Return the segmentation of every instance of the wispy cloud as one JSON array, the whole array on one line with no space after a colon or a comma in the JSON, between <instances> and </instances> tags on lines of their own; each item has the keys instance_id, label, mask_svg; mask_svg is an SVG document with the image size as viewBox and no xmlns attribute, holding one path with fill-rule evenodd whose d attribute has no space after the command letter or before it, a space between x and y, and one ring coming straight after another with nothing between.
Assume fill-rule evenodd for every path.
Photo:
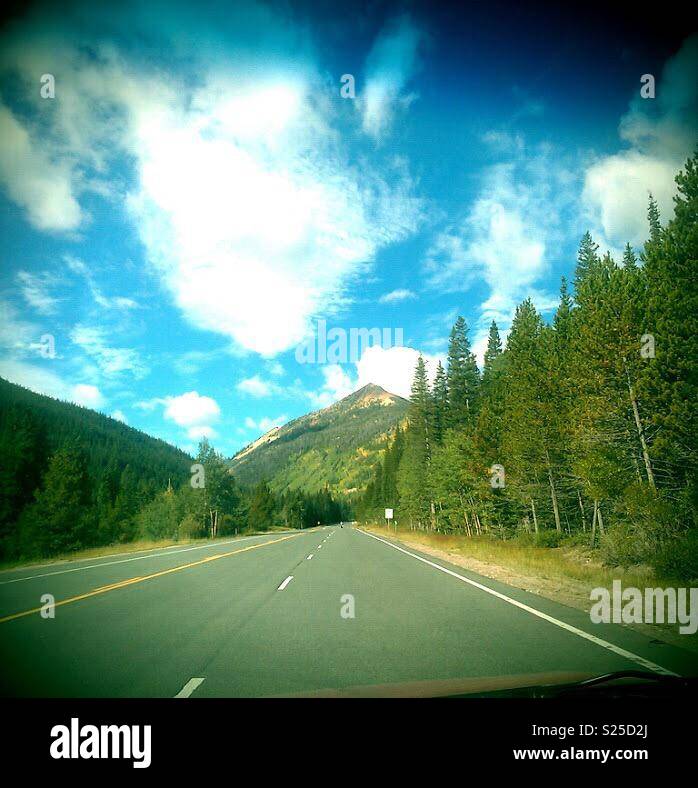
<instances>
[{"instance_id":1,"label":"wispy cloud","mask_svg":"<svg viewBox=\"0 0 698 788\"><path fill-rule=\"evenodd\" d=\"M42 315L50 315L55 313L59 304L59 299L53 296L49 292L50 288L55 286L55 281L48 272L43 272L36 274L21 270L16 273L16 279L19 284L22 295L27 303Z\"/></svg>"},{"instance_id":2,"label":"wispy cloud","mask_svg":"<svg viewBox=\"0 0 698 788\"><path fill-rule=\"evenodd\" d=\"M408 15L402 15L388 24L377 38L367 58L365 87L357 101L357 105L362 114L363 131L378 141L388 132L398 106L407 107L416 97L415 93L404 94L404 89L417 68L419 49L424 40L423 34Z\"/></svg>"},{"instance_id":3,"label":"wispy cloud","mask_svg":"<svg viewBox=\"0 0 698 788\"><path fill-rule=\"evenodd\" d=\"M15 355L28 353L36 346L42 334L41 327L36 323L25 318L24 313L20 311L16 305L4 298L0 298L0 348Z\"/></svg>"},{"instance_id":4,"label":"wispy cloud","mask_svg":"<svg viewBox=\"0 0 698 788\"><path fill-rule=\"evenodd\" d=\"M225 348L218 348L208 351L187 351L172 359L172 365L177 373L184 376L193 375L197 373L208 364L225 355L227 351Z\"/></svg>"},{"instance_id":5,"label":"wispy cloud","mask_svg":"<svg viewBox=\"0 0 698 788\"><path fill-rule=\"evenodd\" d=\"M83 350L97 365L100 371L105 377L111 378L128 371L134 378L139 379L145 377L150 371L146 364L142 361L139 354L135 349L111 347L105 337L105 332L102 328L86 326L78 324L72 330L70 336L72 342Z\"/></svg>"},{"instance_id":6,"label":"wispy cloud","mask_svg":"<svg viewBox=\"0 0 698 788\"><path fill-rule=\"evenodd\" d=\"M408 289L404 289L396 289L383 295L379 299L379 303L392 303L401 302L407 300L414 299L417 297L414 292Z\"/></svg>"},{"instance_id":7,"label":"wispy cloud","mask_svg":"<svg viewBox=\"0 0 698 788\"><path fill-rule=\"evenodd\" d=\"M138 308L138 303L134 300L128 297L120 296L105 296L100 288L96 284L90 269L85 262L72 255L65 255L64 260L71 271L78 274L84 278L97 305L106 309L115 309L128 310Z\"/></svg>"},{"instance_id":8,"label":"wispy cloud","mask_svg":"<svg viewBox=\"0 0 698 788\"><path fill-rule=\"evenodd\" d=\"M437 234L427 253L425 267L429 285L443 292L465 291L486 284L488 295L480 304L472 341L481 359L490 323L495 320L504 333L512 320L516 305L526 297L531 297L540 310L549 311L557 305L556 291L549 292L546 287L551 265L551 250L573 225L579 185L573 174L546 145L528 149L522 139L497 134L493 137L497 150L508 153L508 160L490 167L484 172L480 194L460 221Z\"/></svg>"},{"instance_id":9,"label":"wispy cloud","mask_svg":"<svg viewBox=\"0 0 698 788\"><path fill-rule=\"evenodd\" d=\"M273 383L263 380L258 374L249 378L244 379L238 382L236 387L239 392L258 398L268 397L277 389Z\"/></svg>"}]
</instances>

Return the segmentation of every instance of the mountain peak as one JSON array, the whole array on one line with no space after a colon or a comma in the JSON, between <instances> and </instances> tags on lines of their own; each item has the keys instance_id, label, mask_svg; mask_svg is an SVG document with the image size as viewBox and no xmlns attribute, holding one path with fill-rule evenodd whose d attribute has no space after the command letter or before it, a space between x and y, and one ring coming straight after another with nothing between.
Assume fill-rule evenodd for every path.
<instances>
[{"instance_id":1,"label":"mountain peak","mask_svg":"<svg viewBox=\"0 0 698 788\"><path fill-rule=\"evenodd\" d=\"M359 389L354 393L369 394L385 394L389 393L384 388L377 384L370 382Z\"/></svg>"},{"instance_id":2,"label":"mountain peak","mask_svg":"<svg viewBox=\"0 0 698 788\"><path fill-rule=\"evenodd\" d=\"M368 383L348 396L339 401L344 403L373 402L384 402L388 404L404 399L398 395L390 393L379 385L374 383Z\"/></svg>"},{"instance_id":3,"label":"mountain peak","mask_svg":"<svg viewBox=\"0 0 698 788\"><path fill-rule=\"evenodd\" d=\"M231 465L232 473L244 484L251 485L263 478L268 480L274 490L280 492L295 488L310 492L316 492L327 487L338 493L346 493L364 486L369 481L375 463L380 460L388 438L394 429L407 416L408 400L387 391L377 384L368 383L332 405L297 418L263 435L232 458Z\"/></svg>"}]
</instances>

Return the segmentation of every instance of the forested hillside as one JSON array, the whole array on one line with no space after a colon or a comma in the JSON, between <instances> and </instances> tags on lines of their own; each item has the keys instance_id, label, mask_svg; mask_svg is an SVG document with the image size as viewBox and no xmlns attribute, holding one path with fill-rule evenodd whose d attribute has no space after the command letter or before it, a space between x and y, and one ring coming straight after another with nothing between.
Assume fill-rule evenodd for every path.
<instances>
[{"instance_id":1,"label":"forested hillside","mask_svg":"<svg viewBox=\"0 0 698 788\"><path fill-rule=\"evenodd\" d=\"M253 489L240 488L229 471L229 463L204 440L195 459L174 447L94 411L39 395L0 378L0 560L48 556L88 547L127 542L137 539L175 539L228 534L248 529L261 530L278 525L299 528L348 518L348 512L324 489L313 495L274 496L263 480Z\"/></svg>"},{"instance_id":2,"label":"forested hillside","mask_svg":"<svg viewBox=\"0 0 698 788\"><path fill-rule=\"evenodd\" d=\"M547 324L528 299L518 306L505 349L493 322L481 372L471 351L466 323L459 317L450 335L447 370L439 370L431 387L423 359L419 360L414 379L407 432L396 434L361 503L358 516L366 520L382 518L384 506L394 508L397 520L414 528L509 539L517 538L552 547L569 540L600 548L606 561L615 565L645 563L674 576L698 578L697 475L697 442L696 425L698 337L698 160L694 157L677 177L678 190L673 217L662 227L655 201L649 197L648 240L638 256L628 244L621 265L600 250L588 232L581 241L571 293L563 279L557 312Z\"/></svg>"},{"instance_id":3,"label":"forested hillside","mask_svg":"<svg viewBox=\"0 0 698 788\"><path fill-rule=\"evenodd\" d=\"M36 552L47 554L88 544L108 543L133 538L135 529L135 516L142 506L169 483L176 486L189 476L190 458L183 452L170 445L93 411L37 394L0 378L0 474L3 482L0 500L0 553L3 557Z\"/></svg>"}]
</instances>

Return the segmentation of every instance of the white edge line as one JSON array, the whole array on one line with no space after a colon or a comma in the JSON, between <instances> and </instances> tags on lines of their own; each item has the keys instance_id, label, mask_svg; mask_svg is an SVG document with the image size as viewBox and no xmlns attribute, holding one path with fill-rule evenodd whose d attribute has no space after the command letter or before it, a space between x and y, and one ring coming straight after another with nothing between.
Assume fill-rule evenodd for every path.
<instances>
[{"instance_id":1,"label":"white edge line","mask_svg":"<svg viewBox=\"0 0 698 788\"><path fill-rule=\"evenodd\" d=\"M176 698L186 698L190 697L195 690L205 681L205 678L192 678L187 682L177 695L173 696Z\"/></svg>"},{"instance_id":2,"label":"white edge line","mask_svg":"<svg viewBox=\"0 0 698 788\"><path fill-rule=\"evenodd\" d=\"M291 581L293 578L293 576L288 576L281 584L278 588L277 590L280 591L284 590Z\"/></svg>"},{"instance_id":3,"label":"white edge line","mask_svg":"<svg viewBox=\"0 0 698 788\"><path fill-rule=\"evenodd\" d=\"M645 668L662 675L671 676L680 676L678 674L609 642L588 633L503 594L482 584L461 575L387 541L357 527L359 532L391 547L401 552L502 600L512 605L528 612L559 627L640 665Z\"/></svg>"},{"instance_id":4,"label":"white edge line","mask_svg":"<svg viewBox=\"0 0 698 788\"><path fill-rule=\"evenodd\" d=\"M306 560L311 560L313 556L313 554L309 554L311 555L308 555Z\"/></svg>"}]
</instances>

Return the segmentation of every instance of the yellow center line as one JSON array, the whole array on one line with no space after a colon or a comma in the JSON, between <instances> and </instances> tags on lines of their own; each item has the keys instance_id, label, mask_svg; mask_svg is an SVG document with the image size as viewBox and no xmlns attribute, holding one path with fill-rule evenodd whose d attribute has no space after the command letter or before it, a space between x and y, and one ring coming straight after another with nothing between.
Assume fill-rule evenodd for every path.
<instances>
[{"instance_id":1,"label":"yellow center line","mask_svg":"<svg viewBox=\"0 0 698 788\"><path fill-rule=\"evenodd\" d=\"M302 534L293 534L284 537L211 556L195 561L151 574L132 578L101 587L80 595L55 602L54 607L62 606L122 588L186 569L201 565L223 558L294 538ZM46 605L20 612L0 618L0 624L31 615L45 609Z\"/></svg>"}]
</instances>

